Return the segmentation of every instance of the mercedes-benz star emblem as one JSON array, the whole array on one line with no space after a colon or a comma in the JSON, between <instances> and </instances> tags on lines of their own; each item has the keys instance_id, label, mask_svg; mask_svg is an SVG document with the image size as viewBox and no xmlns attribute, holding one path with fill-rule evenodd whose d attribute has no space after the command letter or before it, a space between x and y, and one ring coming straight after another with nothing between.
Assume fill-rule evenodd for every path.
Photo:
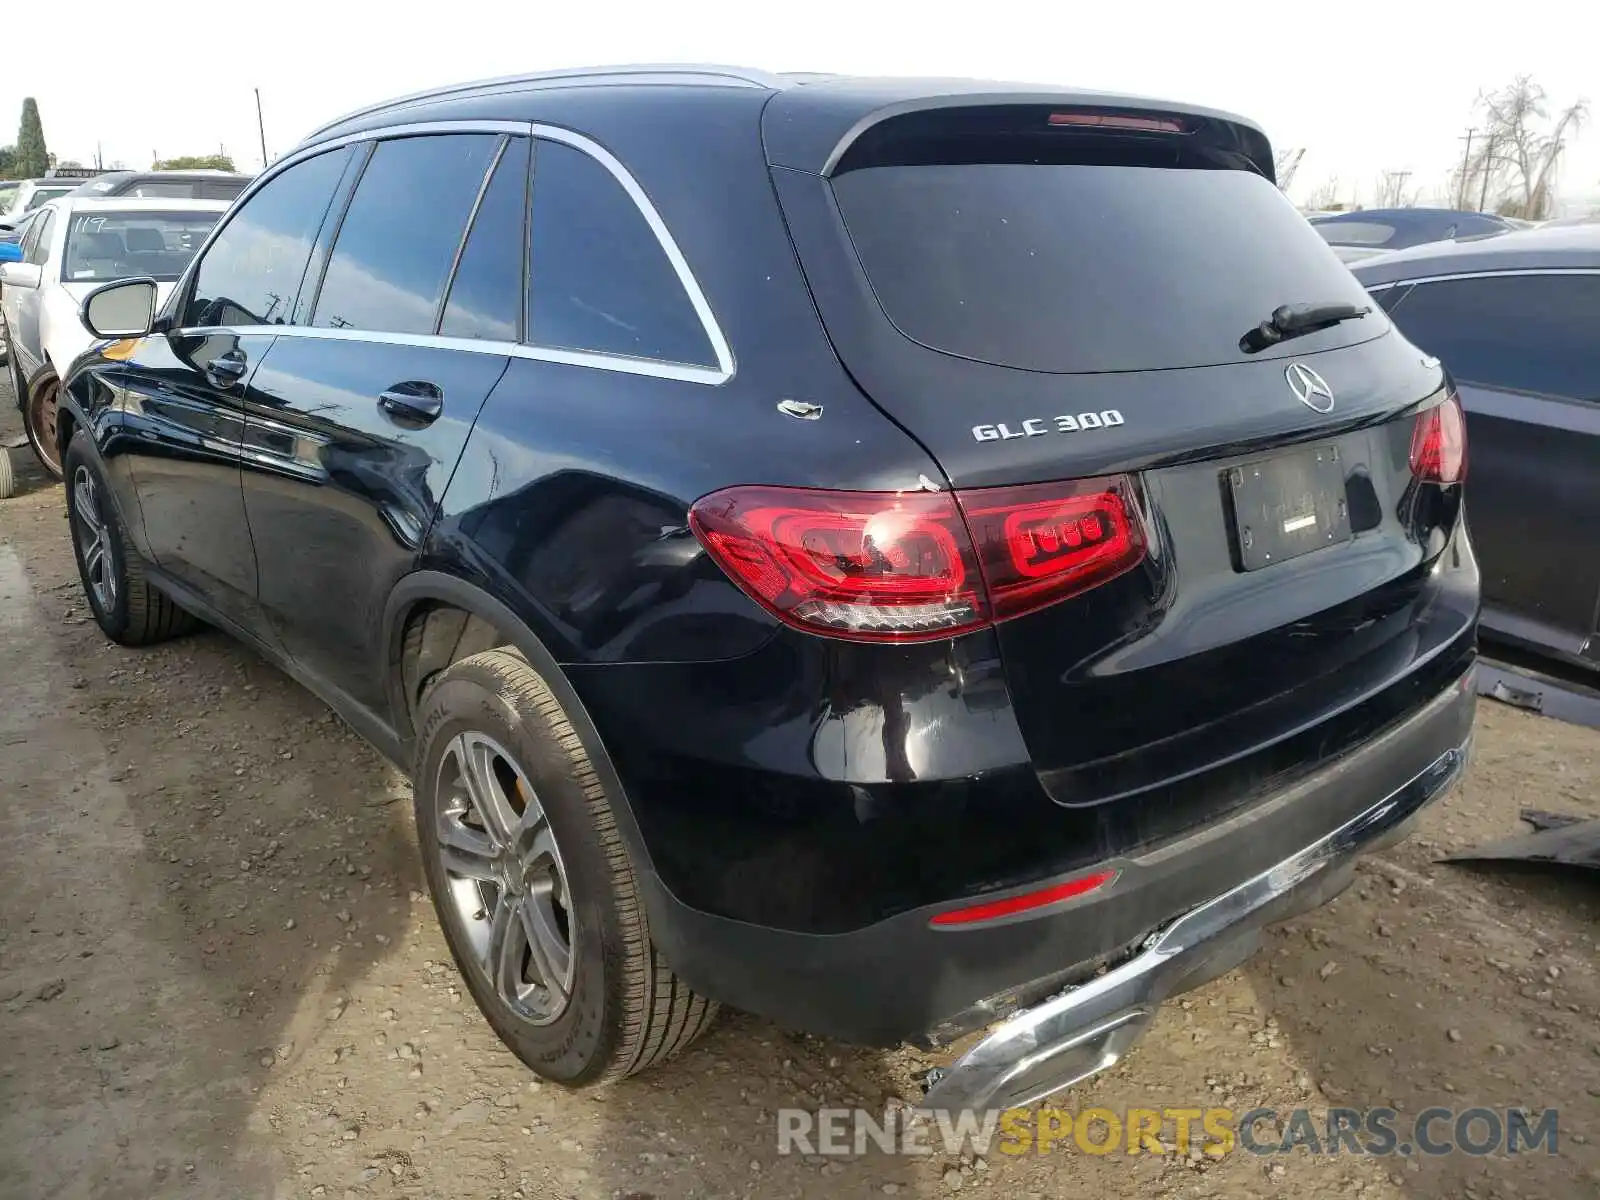
<instances>
[{"instance_id":1,"label":"mercedes-benz star emblem","mask_svg":"<svg viewBox=\"0 0 1600 1200\"><path fill-rule=\"evenodd\" d=\"M1289 365L1285 371L1286 380L1300 402L1319 414L1328 414L1335 406L1334 394L1324 378L1303 363L1296 362Z\"/></svg>"}]
</instances>

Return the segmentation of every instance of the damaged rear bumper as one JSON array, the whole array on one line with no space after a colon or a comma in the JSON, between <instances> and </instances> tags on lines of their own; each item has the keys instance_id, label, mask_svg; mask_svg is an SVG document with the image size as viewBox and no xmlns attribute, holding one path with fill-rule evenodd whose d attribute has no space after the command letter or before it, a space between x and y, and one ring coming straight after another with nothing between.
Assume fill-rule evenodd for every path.
<instances>
[{"instance_id":1,"label":"damaged rear bumper","mask_svg":"<svg viewBox=\"0 0 1600 1200\"><path fill-rule=\"evenodd\" d=\"M1256 951L1264 927L1324 903L1350 883L1356 857L1404 838L1414 815L1453 786L1466 766L1471 736L1458 747L1447 750L1409 781L1323 837L1183 915L1152 935L1134 956L1108 972L1005 1020L936 1080L920 1106L929 1110L988 1110L1027 1105L1101 1071L1118 1061L1145 1029L1164 1000L1233 968Z\"/></svg>"}]
</instances>

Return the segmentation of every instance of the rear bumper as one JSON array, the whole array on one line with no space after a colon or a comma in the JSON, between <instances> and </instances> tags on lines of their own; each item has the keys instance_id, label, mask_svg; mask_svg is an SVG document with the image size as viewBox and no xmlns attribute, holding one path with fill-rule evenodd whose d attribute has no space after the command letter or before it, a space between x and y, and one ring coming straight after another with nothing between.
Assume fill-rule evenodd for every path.
<instances>
[{"instance_id":1,"label":"rear bumper","mask_svg":"<svg viewBox=\"0 0 1600 1200\"><path fill-rule=\"evenodd\" d=\"M1331 832L1174 921L1152 936L1136 956L1110 971L1003 1022L938 1079L922 1103L929 1110L1001 1109L1029 1104L1115 1064L1144 1030L1165 998L1233 968L1255 951L1263 927L1326 902L1349 882L1357 856L1403 838L1414 815L1458 780L1467 760L1470 741L1446 751L1414 777Z\"/></svg>"},{"instance_id":2,"label":"rear bumper","mask_svg":"<svg viewBox=\"0 0 1600 1200\"><path fill-rule=\"evenodd\" d=\"M1120 972L1173 930L1186 913L1211 912L1199 925L1184 923L1180 942L1163 941L1162 961L1216 917L1218 899L1263 876L1282 878L1284 865L1344 830L1368 830L1369 837L1350 843L1355 854L1447 787L1471 732L1475 702L1469 649L1460 669L1410 712L1343 754L1219 818L1170 838L1152 839L1139 848L984 897L989 900L1043 888L1101 869L1119 872L1114 882L1097 891L1015 917L978 925L940 928L929 922L950 903L920 906L857 929L836 933L799 932L735 919L689 906L651 870L643 875L653 938L676 972L701 993L798 1029L860 1043L890 1045L907 1040L939 1045L1023 1014L1109 965ZM1201 983L1200 967L1189 957L1152 978L1148 1007L1177 987ZM1261 905L1240 913L1239 938L1280 916L1290 901L1278 901L1248 921ZM1336 886L1344 866L1318 859L1317 880ZM1216 971L1231 966L1222 950L1203 958ZM1301 888L1295 898L1311 906L1324 896ZM1071 1029L1084 1031L1069 1005ZM1376 806L1385 819L1375 824L1370 815Z\"/></svg>"}]
</instances>

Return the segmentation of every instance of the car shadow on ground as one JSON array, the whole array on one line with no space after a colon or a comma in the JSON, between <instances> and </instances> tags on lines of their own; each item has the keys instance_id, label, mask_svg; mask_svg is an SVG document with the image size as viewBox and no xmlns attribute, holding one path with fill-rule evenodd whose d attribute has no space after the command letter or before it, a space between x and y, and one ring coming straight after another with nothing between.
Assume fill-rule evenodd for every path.
<instances>
[{"instance_id":1,"label":"car shadow on ground","mask_svg":"<svg viewBox=\"0 0 1600 1200\"><path fill-rule=\"evenodd\" d=\"M392 772L322 707L245 649L209 632L138 651L110 646L86 618L69 553L22 561L8 550L3 628L10 689L4 720L4 876L10 894L3 1021L9 1053L7 1090L26 1080L28 1093L3 1106L4 1177L28 1195L139 1194L273 1195L283 1165L264 1149L258 1098L264 1083L296 1062L296 1021L353 993L407 922L413 852L394 808L364 803L393 791Z\"/></svg>"}]
</instances>

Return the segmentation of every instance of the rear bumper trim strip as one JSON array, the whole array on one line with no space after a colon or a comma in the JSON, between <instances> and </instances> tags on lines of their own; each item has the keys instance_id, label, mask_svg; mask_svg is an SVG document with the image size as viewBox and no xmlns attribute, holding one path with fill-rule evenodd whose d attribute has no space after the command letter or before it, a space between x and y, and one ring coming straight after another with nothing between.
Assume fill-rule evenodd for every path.
<instances>
[{"instance_id":1,"label":"rear bumper trim strip","mask_svg":"<svg viewBox=\"0 0 1600 1200\"><path fill-rule=\"evenodd\" d=\"M1462 774L1470 753L1471 737L1459 747L1448 750L1404 785L1325 836L1250 879L1208 901L1152 934L1137 955L1109 972L1016 1015L1001 1024L937 1079L919 1107L931 1111L992 1110L1028 1105L1112 1066L1128 1051L1165 999L1240 963L1253 952L1263 928L1328 900L1349 882L1356 857L1401 839L1419 810L1447 791Z\"/></svg>"}]
</instances>

